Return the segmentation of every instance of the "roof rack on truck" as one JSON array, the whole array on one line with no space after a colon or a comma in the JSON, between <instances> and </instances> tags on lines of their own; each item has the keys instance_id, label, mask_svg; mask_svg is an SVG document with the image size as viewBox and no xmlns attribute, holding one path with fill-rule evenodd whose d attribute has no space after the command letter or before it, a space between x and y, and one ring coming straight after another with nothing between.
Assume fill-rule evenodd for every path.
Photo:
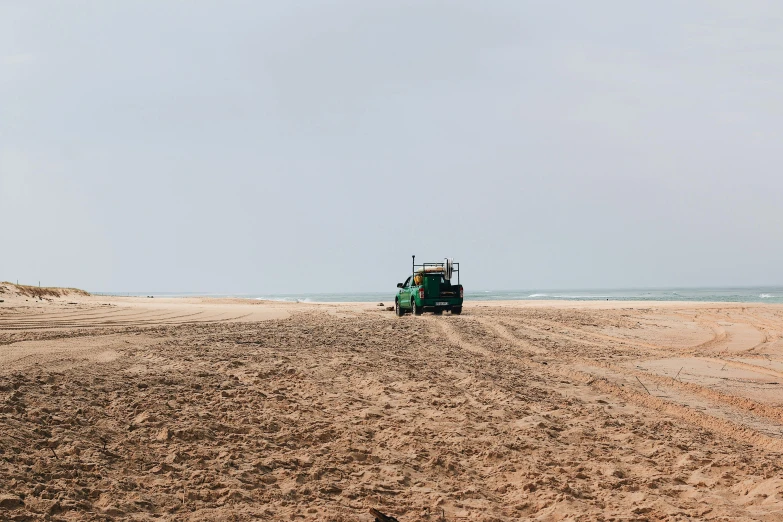
<instances>
[{"instance_id":1,"label":"roof rack on truck","mask_svg":"<svg viewBox=\"0 0 783 522\"><path fill-rule=\"evenodd\" d=\"M451 281L455 273L457 277L457 284L460 285L459 272L459 263L455 263L452 259L446 257L442 263L437 262L417 264L415 262L415 255L412 255L412 271L413 275L417 274L434 273L442 273L446 281Z\"/></svg>"}]
</instances>

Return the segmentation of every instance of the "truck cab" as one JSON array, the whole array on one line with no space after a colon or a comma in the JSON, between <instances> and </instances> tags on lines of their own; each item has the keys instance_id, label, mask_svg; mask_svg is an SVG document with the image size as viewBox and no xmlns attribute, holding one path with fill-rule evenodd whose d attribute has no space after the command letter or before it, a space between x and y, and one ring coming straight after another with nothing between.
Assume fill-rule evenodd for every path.
<instances>
[{"instance_id":1,"label":"truck cab","mask_svg":"<svg viewBox=\"0 0 783 522\"><path fill-rule=\"evenodd\" d=\"M426 311L431 311L436 314L441 314L445 311L450 311L453 315L462 313L463 297L463 288L459 281L459 263L455 263L450 259L446 259L441 263L425 263L417 265L413 256L412 274L402 283L397 283L398 291L395 297L395 310L397 315L401 316L409 312L419 316ZM455 285L452 279L454 275L457 279Z\"/></svg>"}]
</instances>

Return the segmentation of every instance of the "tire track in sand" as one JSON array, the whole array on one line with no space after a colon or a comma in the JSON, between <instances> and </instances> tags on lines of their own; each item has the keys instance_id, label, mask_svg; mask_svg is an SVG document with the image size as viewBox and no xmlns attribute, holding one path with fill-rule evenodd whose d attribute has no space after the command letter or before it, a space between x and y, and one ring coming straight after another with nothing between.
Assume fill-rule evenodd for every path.
<instances>
[{"instance_id":1,"label":"tire track in sand","mask_svg":"<svg viewBox=\"0 0 783 522\"><path fill-rule=\"evenodd\" d=\"M721 434L743 443L748 443L772 451L783 452L783 438L774 437L724 418L719 418L683 405L672 402L632 388L619 385L599 376L573 368L572 363L559 360L550 352L553 358L546 366L535 365L536 370L552 378L566 378L574 383L588 385L598 391L609 394L642 407L683 420L697 427ZM783 422L783 416L777 409L745 399L727 396L689 383L679 383L681 389L707 395L711 399L739 406L751 416L754 410L771 421ZM504 354L498 354L463 339L452 328L447 337L450 341L467 346L473 351L492 357L511 357ZM510 342L526 353L525 346L500 332L497 324L494 320L487 318L480 322L491 329L496 337ZM597 361L577 359L573 362L596 365ZM513 357L518 363L533 366L517 357ZM615 370L624 371L614 365L606 365ZM644 374L645 378L650 378L649 374ZM440 325L442 330L447 329ZM663 380L668 378L658 377ZM665 384L670 384L668 379ZM773 427L781 427L777 424Z\"/></svg>"},{"instance_id":2,"label":"tire track in sand","mask_svg":"<svg viewBox=\"0 0 783 522\"><path fill-rule=\"evenodd\" d=\"M586 366L593 366L617 373L630 378L645 379L649 384L650 380L657 385L676 389L683 394L693 394L714 402L722 404L732 408L737 408L750 415L761 416L774 423L783 423L783 409L775 406L758 402L746 397L728 394L692 383L679 381L671 378L645 372L595 359L577 357L571 359L571 365ZM712 358L694 358L695 360L718 361L727 365L749 370L783 379L783 373L749 364L736 361ZM500 336L518 345L525 342L515 338L493 320L481 318L480 322L493 330ZM540 351L547 353L546 349Z\"/></svg>"}]
</instances>

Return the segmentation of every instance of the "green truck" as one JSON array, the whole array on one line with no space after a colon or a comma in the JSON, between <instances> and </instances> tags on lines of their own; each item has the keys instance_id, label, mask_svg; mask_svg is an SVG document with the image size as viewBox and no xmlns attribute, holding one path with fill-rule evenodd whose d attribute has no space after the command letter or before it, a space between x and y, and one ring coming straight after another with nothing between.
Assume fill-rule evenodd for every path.
<instances>
[{"instance_id":1,"label":"green truck","mask_svg":"<svg viewBox=\"0 0 783 522\"><path fill-rule=\"evenodd\" d=\"M415 264L415 256L413 256L412 273L405 282L397 284L398 290L395 300L395 311L398 317L409 312L419 316L425 311L431 311L438 315L448 310L453 314L461 314L463 304L463 288L459 281L459 263L455 263L450 259L446 259L441 263L431 263ZM453 276L457 277L457 282L453 285Z\"/></svg>"}]
</instances>

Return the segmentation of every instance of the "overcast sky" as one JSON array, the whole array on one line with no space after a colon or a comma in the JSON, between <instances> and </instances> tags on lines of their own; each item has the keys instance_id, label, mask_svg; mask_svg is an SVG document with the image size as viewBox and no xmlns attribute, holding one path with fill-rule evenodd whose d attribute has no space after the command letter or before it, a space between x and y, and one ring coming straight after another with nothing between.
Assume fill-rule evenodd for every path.
<instances>
[{"instance_id":1,"label":"overcast sky","mask_svg":"<svg viewBox=\"0 0 783 522\"><path fill-rule=\"evenodd\" d=\"M470 289L531 289L783 284L783 3L776 1L444 1L204 2L194 1L38 2L0 0L0 280L82 287L94 291L313 292L390 290L409 273L411 253L421 261L453 257L463 264L462 282Z\"/></svg>"}]
</instances>

